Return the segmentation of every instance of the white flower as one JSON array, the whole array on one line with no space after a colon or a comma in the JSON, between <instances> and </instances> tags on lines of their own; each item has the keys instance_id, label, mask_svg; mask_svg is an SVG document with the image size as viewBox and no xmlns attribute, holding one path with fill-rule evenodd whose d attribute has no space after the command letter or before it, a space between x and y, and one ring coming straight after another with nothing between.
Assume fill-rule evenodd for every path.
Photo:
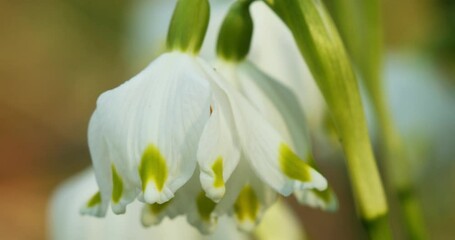
<instances>
[{"instance_id":1,"label":"white flower","mask_svg":"<svg viewBox=\"0 0 455 240\"><path fill-rule=\"evenodd\" d=\"M101 95L89 125L89 146L100 192L88 201L82 213L104 216L110 202L113 212L119 214L126 212L126 206L136 198L148 204L144 211L143 223L147 225L159 223L165 216L173 217L186 213L189 221L203 232L212 232L219 216L226 214L235 214L240 228L250 230L261 214L275 199L275 191L286 197L295 191L309 189L325 190L328 186L325 178L312 168L295 153L295 147L284 137L239 93L223 81L217 73L200 58L175 51L160 56L143 71L126 83Z\"/></svg>"},{"instance_id":2,"label":"white flower","mask_svg":"<svg viewBox=\"0 0 455 240\"><path fill-rule=\"evenodd\" d=\"M294 156L303 159L310 165L315 165L311 151L311 142L308 131L306 127L306 118L298 99L292 91L288 87L272 78L263 72L251 62L247 60L239 62L228 62L220 60L217 65L218 72L235 87L268 122L270 122L283 138L296 151ZM329 189L314 186L308 188L304 187L294 192L297 198L301 203L309 205L313 207L319 207L328 210L335 210L337 207L337 201L333 192Z\"/></svg>"}]
</instances>

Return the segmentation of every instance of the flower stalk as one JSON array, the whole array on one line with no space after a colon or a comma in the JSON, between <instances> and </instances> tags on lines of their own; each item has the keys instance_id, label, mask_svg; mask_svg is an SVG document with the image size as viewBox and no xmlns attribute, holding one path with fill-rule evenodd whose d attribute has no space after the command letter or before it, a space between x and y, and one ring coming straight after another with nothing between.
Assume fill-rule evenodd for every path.
<instances>
[{"instance_id":1,"label":"flower stalk","mask_svg":"<svg viewBox=\"0 0 455 240\"><path fill-rule=\"evenodd\" d=\"M408 156L405 152L404 146L401 137L394 124L393 119L387 103L384 91L382 71L383 65L383 39L381 9L381 4L379 0L360 1L358 0L351 0L349 1L332 1L333 6L332 12L351 57L358 68L360 76L365 86L378 122L381 143L380 147L386 170L386 179L390 189L398 200L404 226L409 239L426 239L426 235L420 208L413 189Z\"/></svg>"},{"instance_id":2,"label":"flower stalk","mask_svg":"<svg viewBox=\"0 0 455 240\"><path fill-rule=\"evenodd\" d=\"M249 51L253 30L253 21L250 14L249 7L253 0L237 0L230 8L228 14L224 20L219 33L217 43L217 55L225 60L235 62L243 60L247 55Z\"/></svg>"},{"instance_id":3,"label":"flower stalk","mask_svg":"<svg viewBox=\"0 0 455 240\"><path fill-rule=\"evenodd\" d=\"M317 169L311 150L311 143L307 126L307 120L302 108L293 92L284 85L261 70L251 61L246 58L252 43L253 27L253 20L250 11L250 6L255 0L239 0L232 4L223 22L218 36L217 47L217 53L219 60L216 68L232 85L251 101L269 121L275 124L279 124L273 119L281 119L285 124L285 130L281 129L283 135L290 135L290 140L295 146L297 154L285 154L284 160L294 156L299 159L298 155L313 168ZM316 189L297 191L294 193L299 203L309 206L319 208L328 211L335 211L338 207L338 201L330 186L324 190L320 191ZM297 165L290 168L285 169L288 173L295 172L299 175L305 172L304 168L296 171ZM282 153L288 152L287 147L283 146ZM268 118L271 114L276 116L273 118ZM269 101L270 105L266 104Z\"/></svg>"},{"instance_id":4,"label":"flower stalk","mask_svg":"<svg viewBox=\"0 0 455 240\"><path fill-rule=\"evenodd\" d=\"M168 50L179 50L183 52L190 53L197 55L202 45L209 22L210 10L209 2L206 0L179 0L175 8L170 24L167 37L167 46Z\"/></svg>"},{"instance_id":5,"label":"flower stalk","mask_svg":"<svg viewBox=\"0 0 455 240\"><path fill-rule=\"evenodd\" d=\"M334 25L328 13L322 3L316 0L301 1L297 0L265 0L268 4L280 17L290 29L296 41L301 53L305 59L326 101L336 126L337 132L345 152L354 192L360 215L365 222L373 223L387 214L388 209L383 188L373 154L356 79L346 51ZM383 232L387 232L388 228L386 224Z\"/></svg>"}]
</instances>

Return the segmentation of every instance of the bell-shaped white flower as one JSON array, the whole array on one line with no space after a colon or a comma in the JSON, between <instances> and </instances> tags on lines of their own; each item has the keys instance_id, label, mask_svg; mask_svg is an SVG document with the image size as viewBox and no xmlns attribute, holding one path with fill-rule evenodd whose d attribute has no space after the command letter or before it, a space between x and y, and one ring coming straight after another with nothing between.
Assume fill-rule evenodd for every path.
<instances>
[{"instance_id":1,"label":"bell-shaped white flower","mask_svg":"<svg viewBox=\"0 0 455 240\"><path fill-rule=\"evenodd\" d=\"M286 143L289 143L289 149L295 149L295 152L289 151L288 154L297 160L301 160L310 165L314 164L311 151L311 143L305 122L307 121L297 98L289 88L272 78L263 72L251 62L247 60L239 62L228 62L220 60L217 65L218 72L236 88L260 114L267 121L273 126ZM304 187L296 186L293 191L300 202L315 207L319 207L328 210L332 210L336 209L337 205L336 197L331 190L313 185L315 186ZM297 161L290 166L297 172L299 172L297 164L304 164ZM284 146L281 150L283 155L287 152ZM285 195L289 192L280 192Z\"/></svg>"},{"instance_id":2,"label":"bell-shaped white flower","mask_svg":"<svg viewBox=\"0 0 455 240\"><path fill-rule=\"evenodd\" d=\"M298 157L289 143L245 98L228 84L207 64L200 58L175 51L162 55L134 78L118 87L101 95L89 125L89 144L97 180L101 191L87 202L83 212L101 216L105 214L109 202L116 214L125 213L126 206L136 198L151 205L149 211L153 216L143 215L144 224L159 223L163 217L162 212L171 217L181 214L187 214L190 221L204 232L210 232L219 215L234 212L240 221L251 228L260 216L260 210L266 209L273 201L273 192L270 188L286 196L297 190L316 188L323 191L327 186L325 178ZM196 169L199 164L200 179L189 181Z\"/></svg>"},{"instance_id":3,"label":"bell-shaped white flower","mask_svg":"<svg viewBox=\"0 0 455 240\"><path fill-rule=\"evenodd\" d=\"M297 97L291 89L284 84L267 75L246 58L249 52L249 46L252 40L253 30L253 20L250 14L250 1L239 1L232 5L222 25L218 39L217 50L219 60L216 67L219 73L233 85L248 101L273 127L288 145L286 149L296 149L295 153L291 150L286 158L296 158L295 162L290 165L295 172L304 172L298 165L309 165L314 166L308 130L305 115ZM293 191L302 203L315 207L331 210L335 209L338 204L332 190L315 186L295 186ZM283 147L280 151L284 154L287 150ZM267 10L259 8L259 14ZM256 125L260 127L259 120L255 120ZM293 173L287 172L288 176ZM289 193L280 192L285 195Z\"/></svg>"},{"instance_id":4,"label":"bell-shaped white flower","mask_svg":"<svg viewBox=\"0 0 455 240\"><path fill-rule=\"evenodd\" d=\"M158 224L167 216L171 218L184 214L190 223L199 228L202 233L209 233L214 231L219 216L228 214L236 217L239 229L252 230L264 212L276 199L276 192L285 196L308 189L326 190L327 186L325 178L301 158L292 142L279 130L239 92L229 84L204 60L196 56L202 44L208 17L208 2L204 0L180 0L177 5L168 34L168 47L170 52L161 55L139 74L120 86L101 95L89 124L89 145L96 177L100 190L86 204L81 212L104 217L110 203L115 214L125 213L127 205L137 199L147 204L142 211L142 223L146 226ZM190 10L193 19L181 14Z\"/></svg>"},{"instance_id":5,"label":"bell-shaped white flower","mask_svg":"<svg viewBox=\"0 0 455 240\"><path fill-rule=\"evenodd\" d=\"M177 190L192 176L196 165L196 157L197 143L205 123L210 117L210 87L204 67L210 70L199 58L177 52L173 52L162 55L137 76L115 89L106 92L99 97L96 108L89 125L89 144L98 182L100 186L102 203L104 209L106 199L111 199L114 212L121 213L125 211L125 206L136 198L141 191L141 199L149 203L163 203L169 201ZM105 210L100 210L99 214L103 215Z\"/></svg>"}]
</instances>

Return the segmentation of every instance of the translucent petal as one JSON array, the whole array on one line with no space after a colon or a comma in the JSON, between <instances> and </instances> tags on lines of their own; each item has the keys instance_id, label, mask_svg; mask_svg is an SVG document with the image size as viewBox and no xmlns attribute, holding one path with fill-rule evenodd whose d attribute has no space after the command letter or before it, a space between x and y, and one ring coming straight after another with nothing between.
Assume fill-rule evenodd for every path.
<instances>
[{"instance_id":1,"label":"translucent petal","mask_svg":"<svg viewBox=\"0 0 455 240\"><path fill-rule=\"evenodd\" d=\"M277 81L266 74L249 61L245 61L236 64L219 62L217 68L221 74L227 78L231 84L237 88L262 115L279 133L289 145L289 148L297 150L295 155L305 160L311 167L315 164L311 156L311 143L309 138L309 134L306 128L307 123L301 107L293 91L286 86ZM302 204L306 204L310 206L331 210L336 207L336 198L332 191L330 191L331 195L324 194L326 191L309 190L309 192L304 192L307 190L299 190L298 194Z\"/></svg>"},{"instance_id":2,"label":"translucent petal","mask_svg":"<svg viewBox=\"0 0 455 240\"><path fill-rule=\"evenodd\" d=\"M293 150L273 127L241 94L231 88L228 84L217 78L214 78L223 89L227 93L232 106L235 121L241 146L246 158L254 171L259 177L277 191L286 196L296 190L315 188L323 190L327 187L327 183L324 177L311 167L295 154ZM300 171L294 171L294 166Z\"/></svg>"},{"instance_id":3,"label":"translucent petal","mask_svg":"<svg viewBox=\"0 0 455 240\"><path fill-rule=\"evenodd\" d=\"M81 213L100 217L105 216L112 191L111 171L108 150L104 139L102 125L98 120L99 113L95 111L92 116L89 123L88 137L88 141L91 156L95 173L96 180L100 190L91 197L81 209Z\"/></svg>"},{"instance_id":4,"label":"translucent petal","mask_svg":"<svg viewBox=\"0 0 455 240\"><path fill-rule=\"evenodd\" d=\"M249 58L252 62L268 75L290 89L296 96L308 120L311 129L321 127L321 123L325 113L326 106L322 95L306 63L300 54L296 43L290 31L280 18L267 6L262 2L257 2L251 5L251 11L255 27L253 35Z\"/></svg>"},{"instance_id":5,"label":"translucent petal","mask_svg":"<svg viewBox=\"0 0 455 240\"><path fill-rule=\"evenodd\" d=\"M299 156L306 158L311 150L311 146L308 132L306 119L303 111L296 96L292 90L278 81L266 74L248 60L237 64L231 64L220 62L216 67L222 75L239 90L242 94L261 114L274 128L286 142L296 150Z\"/></svg>"},{"instance_id":6,"label":"translucent petal","mask_svg":"<svg viewBox=\"0 0 455 240\"><path fill-rule=\"evenodd\" d=\"M338 201L336 196L333 190L330 187L322 191L320 191L316 189L296 191L294 194L296 197L299 203L307 205L314 208L319 208L326 211L334 211L338 209Z\"/></svg>"},{"instance_id":7,"label":"translucent petal","mask_svg":"<svg viewBox=\"0 0 455 240\"><path fill-rule=\"evenodd\" d=\"M110 184L110 189L114 184L113 207L114 211L118 213L124 212L125 206L135 198L142 189L141 199L150 204L163 203L171 199L176 191L192 176L196 165L196 155L197 143L202 132L204 125L209 117L210 95L209 86L205 74L201 69L196 58L182 53L173 52L162 55L136 76L120 86L101 95L97 103L96 116L97 125L101 126L100 132L105 143L109 157L109 167L105 161L103 167L94 167L104 182ZM116 170L116 174L110 176L101 172L111 168ZM97 152L98 143L91 145L91 151ZM100 165L99 158L93 158L94 165Z\"/></svg>"},{"instance_id":8,"label":"translucent petal","mask_svg":"<svg viewBox=\"0 0 455 240\"><path fill-rule=\"evenodd\" d=\"M211 107L212 114L206 125L199 144L198 155L199 165L201 173L200 178L202 186L208 197L217 202L222 198L225 192L225 183L231 175L240 159L240 152L237 143L237 137L235 133L235 127L230 104L227 97L223 91L216 86L213 86L213 99Z\"/></svg>"}]
</instances>

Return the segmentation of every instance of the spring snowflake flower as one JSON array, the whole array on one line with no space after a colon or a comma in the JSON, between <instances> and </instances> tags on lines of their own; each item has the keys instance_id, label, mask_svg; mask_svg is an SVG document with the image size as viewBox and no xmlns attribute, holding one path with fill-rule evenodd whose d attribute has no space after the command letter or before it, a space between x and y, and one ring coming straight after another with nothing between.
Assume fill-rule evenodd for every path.
<instances>
[{"instance_id":1,"label":"spring snowflake flower","mask_svg":"<svg viewBox=\"0 0 455 240\"><path fill-rule=\"evenodd\" d=\"M279 133L292 148L296 150L294 154L303 160L311 166L315 165L311 150L311 143L308 131L305 124L305 115L300 106L299 101L291 89L268 75L262 71L254 64L246 59L239 62L232 62L220 60L217 65L218 72L237 90L248 100L251 104ZM295 189L295 194L300 203L326 210L333 211L338 207L336 196L330 188L323 189L319 188L302 188L299 190Z\"/></svg>"},{"instance_id":2,"label":"spring snowflake flower","mask_svg":"<svg viewBox=\"0 0 455 240\"><path fill-rule=\"evenodd\" d=\"M285 196L297 190L316 188L323 191L327 186L325 178L298 157L290 144L261 115L242 95L233 89L207 64L200 58L177 52L170 52L162 55L134 78L118 87L102 94L98 100L96 109L89 124L89 145L100 191L88 203L83 212L100 216L104 215L110 201L114 213L124 213L127 205L137 197L142 201L152 205L149 212L155 217L145 217L145 222L153 223L162 217L157 215L168 207L169 215L179 215L183 204L191 213L188 198L193 198L200 222L214 222L212 211L223 213L234 209L239 220L249 224L256 221L261 205L266 206L273 202L271 195L266 189L271 188ZM200 172L200 187L197 180L189 181L195 172ZM172 200L178 191L188 182L187 186L181 190L180 199ZM206 194L195 193L202 187ZM215 202L219 202L216 209Z\"/></svg>"},{"instance_id":3,"label":"spring snowflake flower","mask_svg":"<svg viewBox=\"0 0 455 240\"><path fill-rule=\"evenodd\" d=\"M219 216L234 215L241 230L252 230L264 212L276 199L276 192L284 196L309 189L324 191L327 187L327 181L321 174L301 158L292 142L279 130L239 92L223 79L207 62L196 56L201 46L208 19L208 2L204 0L180 0L177 5L168 35L168 52L161 55L135 77L116 88L103 93L98 99L96 109L89 123L88 138L91 155L99 190L84 206L82 213L104 217L110 203L115 214L125 213L127 205L137 199L147 204L142 211L142 223L146 226L158 224L167 216L173 218L182 214L203 233L213 232ZM186 16L190 7L194 16Z\"/></svg>"}]
</instances>

